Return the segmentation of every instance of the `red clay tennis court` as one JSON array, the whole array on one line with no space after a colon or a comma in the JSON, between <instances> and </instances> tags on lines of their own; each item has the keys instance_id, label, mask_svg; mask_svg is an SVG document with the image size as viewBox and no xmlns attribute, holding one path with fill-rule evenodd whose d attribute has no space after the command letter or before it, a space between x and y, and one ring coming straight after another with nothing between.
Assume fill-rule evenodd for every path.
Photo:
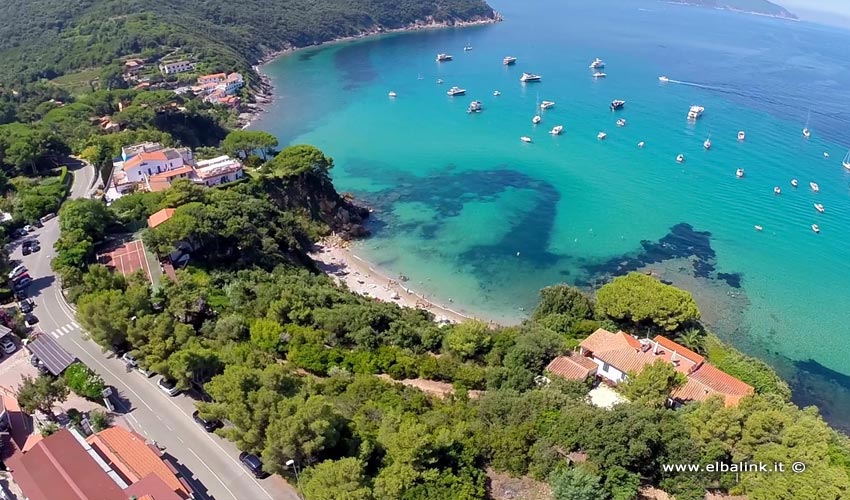
<instances>
[{"instance_id":1,"label":"red clay tennis court","mask_svg":"<svg viewBox=\"0 0 850 500\"><path fill-rule=\"evenodd\" d=\"M121 273L126 277L140 269L143 270L148 280L151 281L151 273L146 258L141 240L134 240L122 245L114 248L98 255L98 262Z\"/></svg>"}]
</instances>

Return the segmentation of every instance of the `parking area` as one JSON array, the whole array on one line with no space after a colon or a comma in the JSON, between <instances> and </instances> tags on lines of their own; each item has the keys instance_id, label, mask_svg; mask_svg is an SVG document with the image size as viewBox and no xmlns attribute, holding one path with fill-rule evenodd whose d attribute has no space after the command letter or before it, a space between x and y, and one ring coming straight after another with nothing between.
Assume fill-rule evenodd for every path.
<instances>
[{"instance_id":1,"label":"parking area","mask_svg":"<svg viewBox=\"0 0 850 500\"><path fill-rule=\"evenodd\" d=\"M141 240L133 240L124 244L112 247L98 254L97 261L102 264L113 269L127 277L139 270L143 270L148 280L152 281L151 270L145 255L143 244Z\"/></svg>"}]
</instances>

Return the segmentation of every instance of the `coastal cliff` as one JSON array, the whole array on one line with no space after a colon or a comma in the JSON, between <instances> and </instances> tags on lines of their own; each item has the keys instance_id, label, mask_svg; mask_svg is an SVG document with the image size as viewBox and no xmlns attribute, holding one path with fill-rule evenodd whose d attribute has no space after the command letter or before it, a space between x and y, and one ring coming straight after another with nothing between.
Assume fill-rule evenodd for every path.
<instances>
[{"instance_id":1,"label":"coastal cliff","mask_svg":"<svg viewBox=\"0 0 850 500\"><path fill-rule=\"evenodd\" d=\"M798 20L797 16L781 6L767 0L664 0L670 3L713 8L723 10L787 19Z\"/></svg>"}]
</instances>

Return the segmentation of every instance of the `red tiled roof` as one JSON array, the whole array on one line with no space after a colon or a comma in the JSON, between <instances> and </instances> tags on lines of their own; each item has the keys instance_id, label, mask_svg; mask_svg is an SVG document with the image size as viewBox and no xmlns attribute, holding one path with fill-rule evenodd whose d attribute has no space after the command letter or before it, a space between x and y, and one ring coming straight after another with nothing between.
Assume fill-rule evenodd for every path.
<instances>
[{"instance_id":1,"label":"red tiled roof","mask_svg":"<svg viewBox=\"0 0 850 500\"><path fill-rule=\"evenodd\" d=\"M145 439L138 434L117 426L103 430L91 436L87 440L95 450L123 476L127 478L129 483L134 483L151 474L158 476L169 488L183 498L188 498L189 494L188 490L180 481L175 474L166 464L158 453L145 443Z\"/></svg>"},{"instance_id":2,"label":"red tiled roof","mask_svg":"<svg viewBox=\"0 0 850 500\"><path fill-rule=\"evenodd\" d=\"M168 158L164 150L157 150L159 151L147 152L142 152L125 161L122 168L125 170L138 166L147 161L166 161Z\"/></svg>"},{"instance_id":3,"label":"red tiled roof","mask_svg":"<svg viewBox=\"0 0 850 500\"><path fill-rule=\"evenodd\" d=\"M192 166L184 165L183 166L157 174L152 175L149 180L169 179L193 172Z\"/></svg>"},{"instance_id":4,"label":"red tiled roof","mask_svg":"<svg viewBox=\"0 0 850 500\"><path fill-rule=\"evenodd\" d=\"M182 497L173 491L155 474L150 474L137 482L134 483L124 490L127 495L131 497L137 497L137 500L182 500Z\"/></svg>"},{"instance_id":5,"label":"red tiled roof","mask_svg":"<svg viewBox=\"0 0 850 500\"><path fill-rule=\"evenodd\" d=\"M18 452L5 462L12 472L12 476L28 500L124 500L128 498L121 489L83 448L70 431L63 429L39 442L29 451L23 453Z\"/></svg>"},{"instance_id":6,"label":"red tiled roof","mask_svg":"<svg viewBox=\"0 0 850 500\"><path fill-rule=\"evenodd\" d=\"M633 349L641 349L641 344L636 338L621 331L616 334L601 328L582 341L580 345L585 349L593 352L614 350L629 347Z\"/></svg>"},{"instance_id":7,"label":"red tiled roof","mask_svg":"<svg viewBox=\"0 0 850 500\"><path fill-rule=\"evenodd\" d=\"M683 401L703 401L716 394L722 395L727 406L736 406L741 398L754 392L751 386L707 363L705 363L689 375L687 383L674 391L671 397Z\"/></svg>"},{"instance_id":8,"label":"red tiled roof","mask_svg":"<svg viewBox=\"0 0 850 500\"><path fill-rule=\"evenodd\" d=\"M675 351L680 356L682 356L691 361L697 366L705 361L704 357L677 343L658 334L653 340L666 349Z\"/></svg>"},{"instance_id":9,"label":"red tiled roof","mask_svg":"<svg viewBox=\"0 0 850 500\"><path fill-rule=\"evenodd\" d=\"M152 229L163 223L171 218L175 212L175 208L165 208L151 215L148 219L148 227Z\"/></svg>"},{"instance_id":10,"label":"red tiled roof","mask_svg":"<svg viewBox=\"0 0 850 500\"><path fill-rule=\"evenodd\" d=\"M597 366L591 359L574 352L561 356L557 357L550 362L546 369L550 373L567 379L576 380L583 380L595 373Z\"/></svg>"}]
</instances>

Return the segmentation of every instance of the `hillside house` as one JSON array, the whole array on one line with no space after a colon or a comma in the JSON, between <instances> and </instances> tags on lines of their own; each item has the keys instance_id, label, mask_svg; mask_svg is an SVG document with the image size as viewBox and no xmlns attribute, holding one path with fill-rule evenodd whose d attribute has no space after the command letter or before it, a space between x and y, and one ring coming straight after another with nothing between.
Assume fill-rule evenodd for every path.
<instances>
[{"instance_id":1,"label":"hillside house","mask_svg":"<svg viewBox=\"0 0 850 500\"><path fill-rule=\"evenodd\" d=\"M195 64L191 62L184 60L169 62L160 64L159 67L160 72L164 75L170 75L194 70Z\"/></svg>"},{"instance_id":2,"label":"hillside house","mask_svg":"<svg viewBox=\"0 0 850 500\"><path fill-rule=\"evenodd\" d=\"M714 395L722 396L727 406L736 406L741 398L754 392L752 387L708 363L704 357L677 343L660 335L652 339L640 339L621 331L613 333L603 329L599 329L580 343L579 351L553 360L547 369L548 373L570 379L583 380L592 374L611 384L617 384L626 380L629 374L639 374L647 366L659 360L672 364L675 369L687 377L687 382L670 395L670 404L677 405L692 401L702 401Z\"/></svg>"}]
</instances>

